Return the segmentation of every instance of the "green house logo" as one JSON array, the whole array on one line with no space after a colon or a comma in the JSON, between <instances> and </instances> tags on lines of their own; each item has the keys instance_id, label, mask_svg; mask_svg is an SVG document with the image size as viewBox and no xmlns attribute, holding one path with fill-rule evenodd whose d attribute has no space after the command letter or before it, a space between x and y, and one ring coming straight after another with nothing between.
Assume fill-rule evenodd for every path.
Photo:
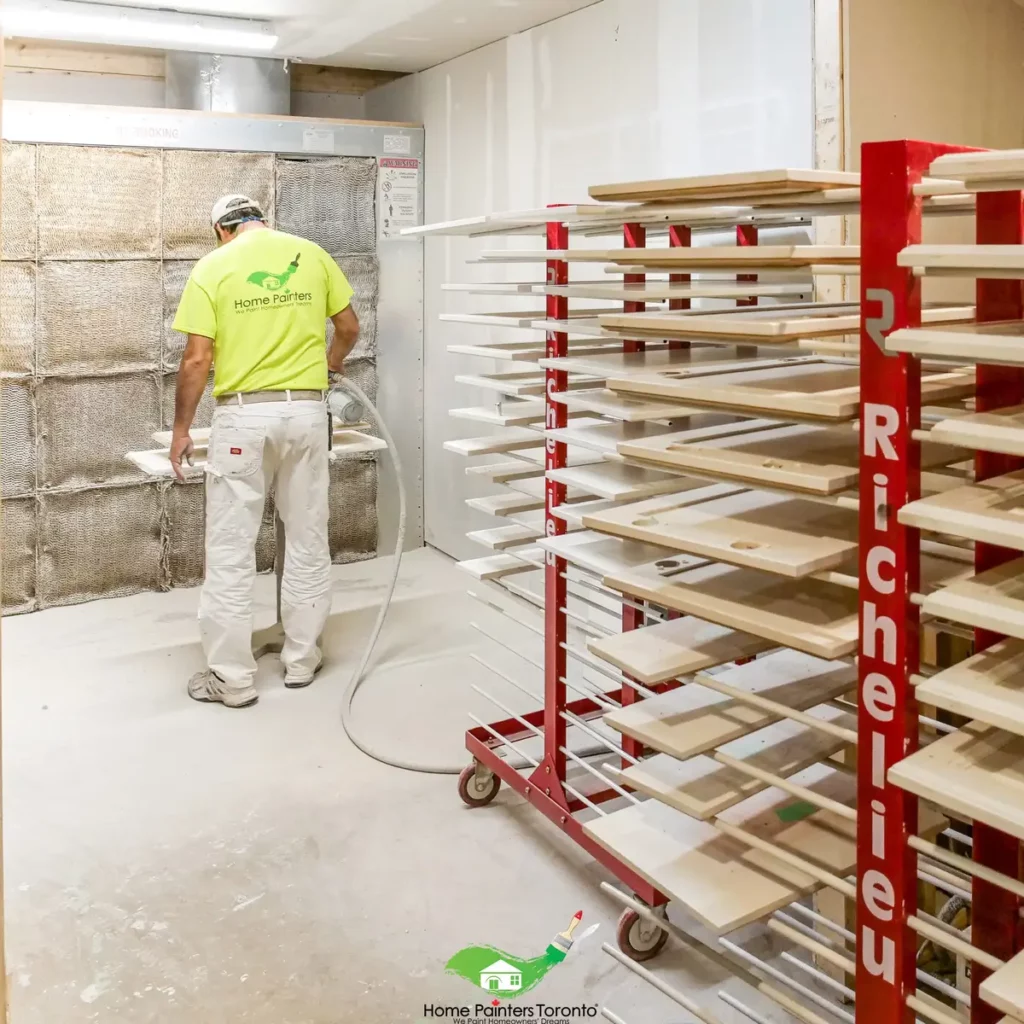
<instances>
[{"instance_id":1,"label":"green house logo","mask_svg":"<svg viewBox=\"0 0 1024 1024\"><path fill-rule=\"evenodd\" d=\"M455 954L446 964L446 973L459 976L490 995L508 1000L517 999L536 988L552 969L564 961L574 943L573 934L582 921L583 914L581 910L573 918L566 930L555 937L541 956L529 959L516 957L492 946L470 946ZM582 935L582 940L599 926L595 925Z\"/></svg>"},{"instance_id":2,"label":"green house logo","mask_svg":"<svg viewBox=\"0 0 1024 1024\"><path fill-rule=\"evenodd\" d=\"M300 252L281 275L264 271L258 271L249 275L246 281L268 291L289 293L291 291L287 287L287 283L299 268Z\"/></svg>"}]
</instances>

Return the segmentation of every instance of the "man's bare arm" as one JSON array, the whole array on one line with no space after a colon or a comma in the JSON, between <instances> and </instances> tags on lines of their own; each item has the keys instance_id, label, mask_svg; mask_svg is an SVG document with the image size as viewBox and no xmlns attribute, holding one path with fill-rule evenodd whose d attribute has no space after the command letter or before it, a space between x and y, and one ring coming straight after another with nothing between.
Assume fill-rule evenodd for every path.
<instances>
[{"instance_id":1,"label":"man's bare arm","mask_svg":"<svg viewBox=\"0 0 1024 1024\"><path fill-rule=\"evenodd\" d=\"M175 399L175 414L170 452L170 460L175 473L180 480L184 479L181 467L182 459L190 456L193 449L190 433L193 420L207 383L213 359L213 341L203 336L190 333L177 375Z\"/></svg>"},{"instance_id":2,"label":"man's bare arm","mask_svg":"<svg viewBox=\"0 0 1024 1024\"><path fill-rule=\"evenodd\" d=\"M328 352L328 367L331 372L341 372L343 368L343 362L354 348L358 339L360 326L358 318L351 305L331 318L334 328L334 336Z\"/></svg>"}]
</instances>

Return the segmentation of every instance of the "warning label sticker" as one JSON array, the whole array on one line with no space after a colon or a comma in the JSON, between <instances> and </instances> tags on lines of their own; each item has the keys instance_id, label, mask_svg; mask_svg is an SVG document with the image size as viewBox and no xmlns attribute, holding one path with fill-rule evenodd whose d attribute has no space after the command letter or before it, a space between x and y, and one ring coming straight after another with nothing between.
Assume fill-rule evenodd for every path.
<instances>
[{"instance_id":1,"label":"warning label sticker","mask_svg":"<svg viewBox=\"0 0 1024 1024\"><path fill-rule=\"evenodd\" d=\"M383 157L380 161L380 170L378 188L378 211L379 237L383 240L401 238L401 229L420 225L420 160L411 158Z\"/></svg>"}]
</instances>

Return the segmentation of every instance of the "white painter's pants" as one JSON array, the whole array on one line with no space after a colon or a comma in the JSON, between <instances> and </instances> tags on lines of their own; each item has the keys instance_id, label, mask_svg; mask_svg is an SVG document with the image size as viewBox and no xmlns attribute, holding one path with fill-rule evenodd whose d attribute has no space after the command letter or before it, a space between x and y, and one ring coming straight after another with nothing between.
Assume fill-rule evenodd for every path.
<instances>
[{"instance_id":1,"label":"white painter's pants","mask_svg":"<svg viewBox=\"0 0 1024 1024\"><path fill-rule=\"evenodd\" d=\"M329 482L326 405L316 400L220 406L214 414L207 465L205 579L200 599L199 618L202 643L209 667L233 689L250 686L257 668L251 649L253 625L252 598L256 570L255 547L268 486L274 482L277 510L285 526L286 542L282 588L282 618L286 639L281 658L289 678L310 679L321 657L317 644L331 606L331 560L328 537L328 496Z\"/></svg>"}]
</instances>

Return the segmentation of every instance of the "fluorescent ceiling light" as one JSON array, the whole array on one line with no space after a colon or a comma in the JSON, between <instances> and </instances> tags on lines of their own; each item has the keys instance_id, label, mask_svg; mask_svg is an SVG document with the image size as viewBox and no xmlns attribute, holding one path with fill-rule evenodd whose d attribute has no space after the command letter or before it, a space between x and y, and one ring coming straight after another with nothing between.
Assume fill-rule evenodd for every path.
<instances>
[{"instance_id":1,"label":"fluorescent ceiling light","mask_svg":"<svg viewBox=\"0 0 1024 1024\"><path fill-rule=\"evenodd\" d=\"M270 23L244 19L76 2L76 0L5 0L0 14L3 36L62 41L188 50L211 53L269 53L277 46L278 37Z\"/></svg>"}]
</instances>

